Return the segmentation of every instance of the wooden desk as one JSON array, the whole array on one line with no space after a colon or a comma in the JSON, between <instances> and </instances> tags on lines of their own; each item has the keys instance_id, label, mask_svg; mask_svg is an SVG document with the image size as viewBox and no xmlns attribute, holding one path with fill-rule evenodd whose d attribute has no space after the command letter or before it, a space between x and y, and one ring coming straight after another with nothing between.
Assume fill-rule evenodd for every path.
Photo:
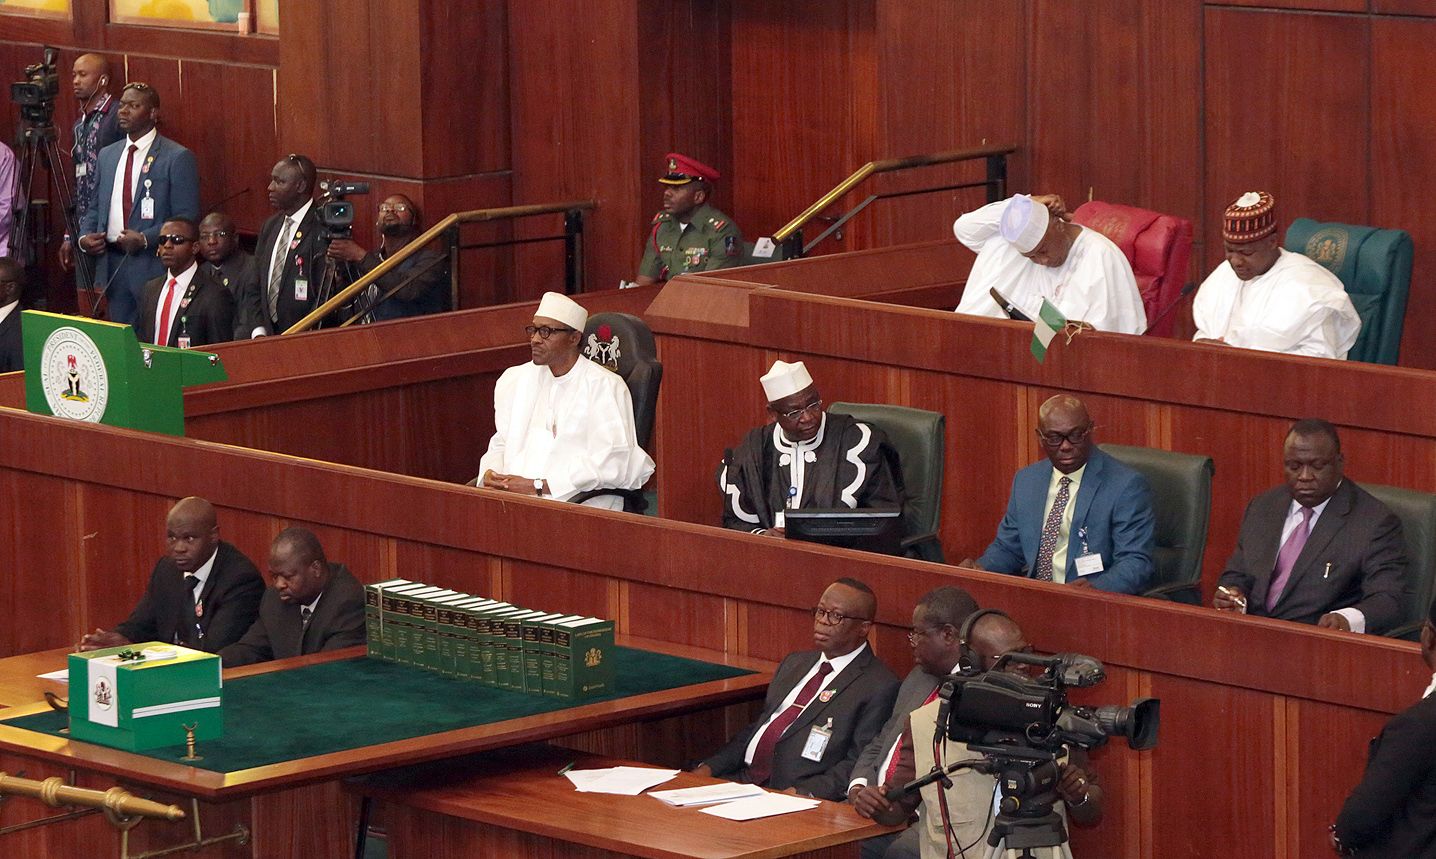
<instances>
[{"instance_id":1,"label":"wooden desk","mask_svg":"<svg viewBox=\"0 0 1436 859\"><path fill-rule=\"evenodd\" d=\"M752 821L734 822L707 815L694 808L674 808L648 796L624 796L578 792L557 771L570 761L582 769L634 764L630 761L591 755L575 755L571 750L547 746L531 746L472 757L450 764L376 775L349 783L348 789L380 802L375 814L388 831L389 859L424 857L471 857L475 859L563 855L567 857L644 857L648 859L765 859L772 857L852 857L852 842L894 830L860 817L847 804L824 801L815 809ZM653 790L677 789L717 783L722 780L683 773Z\"/></svg>"},{"instance_id":2,"label":"wooden desk","mask_svg":"<svg viewBox=\"0 0 1436 859\"><path fill-rule=\"evenodd\" d=\"M0 772L25 771L32 779L75 771L82 786L107 787L117 782L167 801L202 799L205 820L239 821L255 830L255 843L285 843L296 835L283 826L265 833L276 805L285 806L284 797L302 796L317 804L332 804L302 836L328 846L314 855L331 855L352 837L354 821L347 802L336 801L338 778L539 740L562 738L580 748L595 748L667 763L681 762L705 754L722 739L723 709L732 705L741 711L734 718L746 717L749 702L760 700L771 677L772 663L619 635L620 644L750 668L758 673L547 713L227 773L214 772L113 749L11 727L6 720L47 709L40 692L0 712ZM24 696L24 677L64 667L65 649L0 660L0 693ZM226 680L362 655L362 647L227 670ZM109 832L102 824L79 838L100 852ZM29 855L10 851L18 836L0 836L0 855ZM0 810L8 823L23 803L6 803ZM44 807L31 803L24 819L34 819ZM47 827L19 834L37 837L52 831ZM287 855L287 851L258 851L256 856ZM276 730L282 730L285 714L275 714ZM68 823L57 828L59 837L68 839ZM168 825L146 824L154 832ZM98 855L60 852L51 855Z\"/></svg>"}]
</instances>

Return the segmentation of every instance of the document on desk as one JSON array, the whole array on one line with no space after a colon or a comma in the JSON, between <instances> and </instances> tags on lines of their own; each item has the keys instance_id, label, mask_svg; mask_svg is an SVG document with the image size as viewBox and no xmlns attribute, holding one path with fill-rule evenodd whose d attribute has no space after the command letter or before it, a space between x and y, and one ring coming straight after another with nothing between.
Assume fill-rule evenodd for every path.
<instances>
[{"instance_id":1,"label":"document on desk","mask_svg":"<svg viewBox=\"0 0 1436 859\"><path fill-rule=\"evenodd\" d=\"M745 821L810 809L820 805L820 800L780 793L765 792L762 796L755 796L701 809L701 813L737 821Z\"/></svg>"},{"instance_id":2,"label":"document on desk","mask_svg":"<svg viewBox=\"0 0 1436 859\"><path fill-rule=\"evenodd\" d=\"M68 668L37 675L38 679L52 680L64 683L68 681Z\"/></svg>"},{"instance_id":3,"label":"document on desk","mask_svg":"<svg viewBox=\"0 0 1436 859\"><path fill-rule=\"evenodd\" d=\"M587 770L570 770L564 774L574 785L577 791L635 796L650 788L673 779L680 770L641 767L619 766L615 767Z\"/></svg>"},{"instance_id":4,"label":"document on desk","mask_svg":"<svg viewBox=\"0 0 1436 859\"><path fill-rule=\"evenodd\" d=\"M763 795L767 792L757 785L727 782L699 787L650 792L649 796L656 798L671 806L683 807L715 804Z\"/></svg>"}]
</instances>

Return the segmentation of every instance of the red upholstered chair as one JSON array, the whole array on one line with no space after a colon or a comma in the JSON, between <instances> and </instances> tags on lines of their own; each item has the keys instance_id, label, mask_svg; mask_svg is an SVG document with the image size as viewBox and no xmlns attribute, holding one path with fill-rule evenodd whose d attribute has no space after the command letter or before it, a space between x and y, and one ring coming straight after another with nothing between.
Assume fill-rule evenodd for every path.
<instances>
[{"instance_id":1,"label":"red upholstered chair","mask_svg":"<svg viewBox=\"0 0 1436 859\"><path fill-rule=\"evenodd\" d=\"M1091 200L1071 214L1074 222L1102 233L1119 247L1131 263L1147 316L1150 324L1179 298L1186 281L1193 240L1193 226L1189 220L1148 210ZM1171 312L1145 333L1157 336L1171 336L1176 314Z\"/></svg>"}]
</instances>

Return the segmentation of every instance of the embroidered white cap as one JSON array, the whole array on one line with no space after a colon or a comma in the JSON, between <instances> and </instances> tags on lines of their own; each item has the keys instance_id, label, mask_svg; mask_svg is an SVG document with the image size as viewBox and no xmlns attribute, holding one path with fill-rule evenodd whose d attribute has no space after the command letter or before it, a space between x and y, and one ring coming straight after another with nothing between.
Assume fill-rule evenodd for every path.
<instances>
[{"instance_id":1,"label":"embroidered white cap","mask_svg":"<svg viewBox=\"0 0 1436 859\"><path fill-rule=\"evenodd\" d=\"M1000 223L1001 236L1010 243L1022 254L1030 253L1042 240L1048 228L1050 217L1049 209L1044 205L1034 202L1030 196L1018 194L1012 197L1004 208Z\"/></svg>"},{"instance_id":2,"label":"embroidered white cap","mask_svg":"<svg viewBox=\"0 0 1436 859\"><path fill-rule=\"evenodd\" d=\"M790 363L778 360L772 366L768 372L760 378L767 400L771 403L800 392L814 383L802 360Z\"/></svg>"},{"instance_id":3,"label":"embroidered white cap","mask_svg":"<svg viewBox=\"0 0 1436 859\"><path fill-rule=\"evenodd\" d=\"M548 318L565 324L581 332L587 322L588 314L584 308L567 296L553 292L545 292L542 297L537 310L534 316Z\"/></svg>"}]
</instances>

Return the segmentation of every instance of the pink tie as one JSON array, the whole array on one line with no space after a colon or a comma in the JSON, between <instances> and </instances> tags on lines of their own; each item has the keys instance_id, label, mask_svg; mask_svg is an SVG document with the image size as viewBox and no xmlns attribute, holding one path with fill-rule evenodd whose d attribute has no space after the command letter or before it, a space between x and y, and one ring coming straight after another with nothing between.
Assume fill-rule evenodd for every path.
<instances>
[{"instance_id":1,"label":"pink tie","mask_svg":"<svg viewBox=\"0 0 1436 859\"><path fill-rule=\"evenodd\" d=\"M166 287L157 327L158 332L155 341L157 345L168 345L170 329L171 308L178 281L172 276Z\"/></svg>"},{"instance_id":2,"label":"pink tie","mask_svg":"<svg viewBox=\"0 0 1436 859\"><path fill-rule=\"evenodd\" d=\"M1273 610L1284 590L1296 562L1309 536L1310 521L1313 513L1312 508L1301 506L1302 520L1292 532L1280 550L1274 570L1275 577L1270 586L1267 594L1266 607L1268 614Z\"/></svg>"},{"instance_id":3,"label":"pink tie","mask_svg":"<svg viewBox=\"0 0 1436 859\"><path fill-rule=\"evenodd\" d=\"M785 731L798 717L806 706L817 693L825 678L831 670L831 663L823 659L815 673L802 688L791 705L773 720L764 732L755 749L752 762L749 766L749 775L753 784L765 784L771 775L773 754L776 746Z\"/></svg>"}]
</instances>

